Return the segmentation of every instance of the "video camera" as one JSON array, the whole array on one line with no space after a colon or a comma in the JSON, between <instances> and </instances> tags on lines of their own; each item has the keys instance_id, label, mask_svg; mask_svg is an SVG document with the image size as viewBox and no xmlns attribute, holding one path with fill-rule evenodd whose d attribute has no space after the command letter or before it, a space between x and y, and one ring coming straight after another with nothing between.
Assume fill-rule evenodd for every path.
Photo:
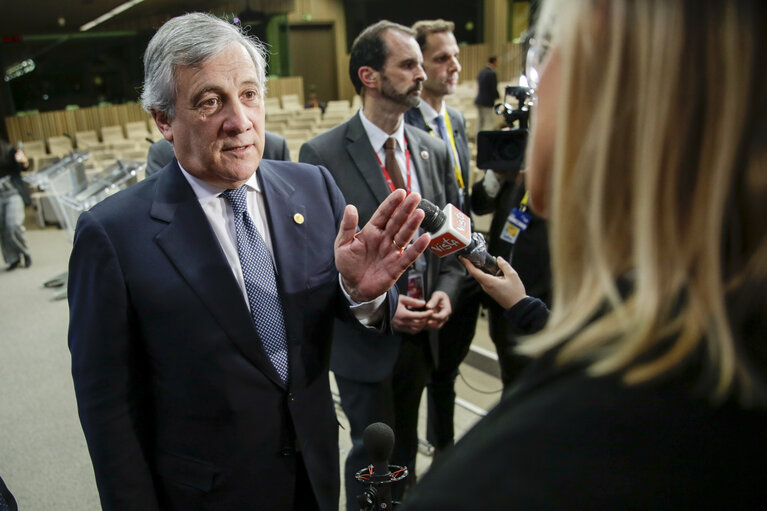
<instances>
[{"instance_id":1,"label":"video camera","mask_svg":"<svg viewBox=\"0 0 767 511\"><path fill-rule=\"evenodd\" d=\"M477 167L484 170L491 169L498 172L516 172L523 168L528 135L533 93L531 88L521 86L506 86L503 101L495 106L495 114L502 115L510 130L480 131L477 136ZM517 103L516 109L510 102L513 97Z\"/></svg>"}]
</instances>

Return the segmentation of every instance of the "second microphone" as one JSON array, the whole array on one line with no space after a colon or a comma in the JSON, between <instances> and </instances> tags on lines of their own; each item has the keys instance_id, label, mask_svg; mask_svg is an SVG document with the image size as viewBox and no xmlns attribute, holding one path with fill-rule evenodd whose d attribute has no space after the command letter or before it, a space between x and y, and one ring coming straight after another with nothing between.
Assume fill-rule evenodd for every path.
<instances>
[{"instance_id":1,"label":"second microphone","mask_svg":"<svg viewBox=\"0 0 767 511\"><path fill-rule=\"evenodd\" d=\"M422 199L418 207L426 213L420 226L432 235L429 248L441 258L451 254L464 257L481 270L492 275L500 275L501 271L498 266L494 257L487 252L486 244L483 236L479 233L472 233L470 219L459 209L451 204L447 204L443 210L428 200Z\"/></svg>"}]
</instances>

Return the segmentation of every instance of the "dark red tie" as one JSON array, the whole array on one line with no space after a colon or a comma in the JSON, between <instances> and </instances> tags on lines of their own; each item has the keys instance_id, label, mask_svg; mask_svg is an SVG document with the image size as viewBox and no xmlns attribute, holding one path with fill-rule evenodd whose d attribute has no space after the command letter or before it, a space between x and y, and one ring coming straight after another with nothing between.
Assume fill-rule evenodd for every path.
<instances>
[{"instance_id":1,"label":"dark red tie","mask_svg":"<svg viewBox=\"0 0 767 511\"><path fill-rule=\"evenodd\" d=\"M391 179L394 184L395 188L399 188L406 189L400 168L397 162L395 155L396 141L394 137L389 137L384 144L385 154L385 167Z\"/></svg>"}]
</instances>

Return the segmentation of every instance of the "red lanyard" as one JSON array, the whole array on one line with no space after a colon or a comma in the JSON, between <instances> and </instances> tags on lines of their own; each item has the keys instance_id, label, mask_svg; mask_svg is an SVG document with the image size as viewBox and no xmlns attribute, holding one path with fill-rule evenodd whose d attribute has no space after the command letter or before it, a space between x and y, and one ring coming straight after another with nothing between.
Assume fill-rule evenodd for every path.
<instances>
[{"instance_id":1,"label":"red lanyard","mask_svg":"<svg viewBox=\"0 0 767 511\"><path fill-rule=\"evenodd\" d=\"M407 193L409 194L411 190L411 179L410 156L407 141L408 140L404 139L405 150L406 170L406 175L407 179L406 188ZM396 188L392 180L390 175L376 152L376 156L381 167L387 184L392 193Z\"/></svg>"}]
</instances>

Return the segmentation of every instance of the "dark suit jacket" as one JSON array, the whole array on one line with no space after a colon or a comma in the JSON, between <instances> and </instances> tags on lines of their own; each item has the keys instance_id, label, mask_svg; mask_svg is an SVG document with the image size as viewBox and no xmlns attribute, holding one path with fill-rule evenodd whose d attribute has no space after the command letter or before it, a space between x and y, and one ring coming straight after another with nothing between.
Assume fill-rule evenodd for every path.
<instances>
[{"instance_id":1,"label":"dark suit jacket","mask_svg":"<svg viewBox=\"0 0 767 511\"><path fill-rule=\"evenodd\" d=\"M174 161L161 172L109 198L79 217L69 271L70 328L69 337L73 376L81 421L90 450L103 507L107 510L269 510L292 511L297 448L302 456L322 510L337 510L339 495L337 421L329 386L328 365L333 319L337 315L354 322L339 286L332 249L345 202L328 171L314 166L263 160L256 174L263 190L285 312L290 364L290 384L284 386L263 350L242 293L195 195ZM397 291L390 291L387 306L394 311ZM296 213L303 215L303 224L293 220Z\"/></svg>"},{"instance_id":2,"label":"dark suit jacket","mask_svg":"<svg viewBox=\"0 0 767 511\"><path fill-rule=\"evenodd\" d=\"M493 107L496 99L500 97L497 87L498 84L496 71L491 66L485 66L479 73L477 78L478 86L478 93L474 102L477 105L487 107Z\"/></svg>"},{"instance_id":3,"label":"dark suit jacket","mask_svg":"<svg viewBox=\"0 0 767 511\"><path fill-rule=\"evenodd\" d=\"M446 105L446 108L451 124L462 175L463 182L465 186L465 199L462 209L468 216L471 212L468 187L470 180L470 157L471 157L466 130L466 125L464 117L458 110ZM405 113L405 122L422 130L429 132L429 127L436 130L436 127L427 126L423 116L419 108L415 107ZM439 133L435 132L433 135L439 139Z\"/></svg>"},{"instance_id":4,"label":"dark suit jacket","mask_svg":"<svg viewBox=\"0 0 767 511\"><path fill-rule=\"evenodd\" d=\"M173 145L163 138L151 144L147 158L146 177L148 177L165 167L174 157ZM263 159L275 160L290 161L289 149L285 138L275 133L265 131L265 137Z\"/></svg>"},{"instance_id":5,"label":"dark suit jacket","mask_svg":"<svg viewBox=\"0 0 767 511\"><path fill-rule=\"evenodd\" d=\"M619 375L590 377L581 363L561 367L555 363L555 352L551 352L536 361L497 406L453 447L434 463L399 510L440 510L459 511L516 509L525 510L685 510L762 509L767 501L765 475L767 412L763 409L745 410L731 399L716 407L707 398L695 395L695 386L706 367L705 355L699 354L661 379L639 385L627 385Z\"/></svg>"},{"instance_id":6,"label":"dark suit jacket","mask_svg":"<svg viewBox=\"0 0 767 511\"><path fill-rule=\"evenodd\" d=\"M301 147L299 160L324 166L329 169L348 203L357 206L361 225L367 221L378 206L390 193L377 158L358 115L356 113L350 120L308 141ZM390 374L399 352L401 337L395 334L386 339L373 339L369 333L351 329L337 321L331 358L331 369L341 376L359 381L380 381ZM442 207L448 202L457 203L458 193L446 146L444 142L406 124L405 135L423 196ZM445 291L454 303L463 270L456 258L440 259L427 249L428 263L426 297L430 296L435 290ZM434 331L429 331L432 349L436 351L436 336Z\"/></svg>"}]
</instances>

